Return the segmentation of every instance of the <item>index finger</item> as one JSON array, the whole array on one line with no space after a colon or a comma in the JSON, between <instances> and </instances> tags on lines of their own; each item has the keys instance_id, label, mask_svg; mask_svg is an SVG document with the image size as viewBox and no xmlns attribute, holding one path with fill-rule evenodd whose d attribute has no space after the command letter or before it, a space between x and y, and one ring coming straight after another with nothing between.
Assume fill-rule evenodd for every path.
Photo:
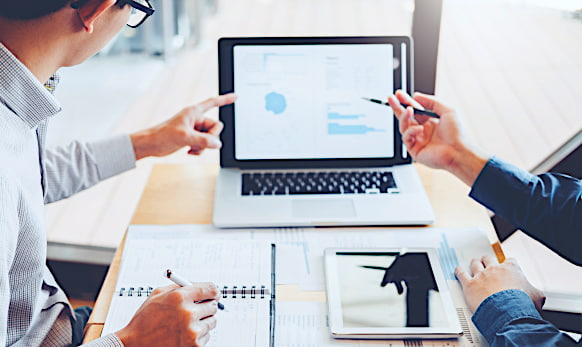
<instances>
[{"instance_id":1,"label":"index finger","mask_svg":"<svg viewBox=\"0 0 582 347\"><path fill-rule=\"evenodd\" d=\"M414 92L414 99L424 107L424 108L432 110L442 117L453 110L438 100L435 96L426 94L419 92Z\"/></svg>"},{"instance_id":2,"label":"index finger","mask_svg":"<svg viewBox=\"0 0 582 347\"><path fill-rule=\"evenodd\" d=\"M471 277L459 266L458 265L455 269L455 274L457 278L463 287L464 287L466 283L468 283L471 279Z\"/></svg>"},{"instance_id":3,"label":"index finger","mask_svg":"<svg viewBox=\"0 0 582 347\"><path fill-rule=\"evenodd\" d=\"M424 109L424 106L407 93L401 90L397 90L395 94L400 103L403 103L419 109Z\"/></svg>"},{"instance_id":4,"label":"index finger","mask_svg":"<svg viewBox=\"0 0 582 347\"><path fill-rule=\"evenodd\" d=\"M190 301L194 302L198 301L211 300L217 299L219 296L218 289L215 284L207 282L203 283L195 283L189 286L181 288L184 293L186 298Z\"/></svg>"},{"instance_id":5,"label":"index finger","mask_svg":"<svg viewBox=\"0 0 582 347\"><path fill-rule=\"evenodd\" d=\"M152 297L171 291L176 289L180 288L180 286L176 284L170 284L170 285L159 287L152 291L150 295Z\"/></svg>"},{"instance_id":6,"label":"index finger","mask_svg":"<svg viewBox=\"0 0 582 347\"><path fill-rule=\"evenodd\" d=\"M234 103L238 97L234 93L226 94L214 97L209 98L202 102L197 105L197 110L202 113L206 112L211 109L215 107L219 107Z\"/></svg>"}]
</instances>

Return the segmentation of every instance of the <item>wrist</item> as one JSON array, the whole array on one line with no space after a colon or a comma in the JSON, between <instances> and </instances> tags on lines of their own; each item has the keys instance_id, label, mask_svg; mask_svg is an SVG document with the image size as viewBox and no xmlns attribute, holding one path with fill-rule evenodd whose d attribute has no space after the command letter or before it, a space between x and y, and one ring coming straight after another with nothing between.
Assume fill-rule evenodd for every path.
<instances>
[{"instance_id":1,"label":"wrist","mask_svg":"<svg viewBox=\"0 0 582 347\"><path fill-rule=\"evenodd\" d=\"M489 159L489 156L478 150L473 149L463 145L454 152L447 170L457 177L462 181L469 186L472 186Z\"/></svg>"},{"instance_id":2,"label":"wrist","mask_svg":"<svg viewBox=\"0 0 582 347\"><path fill-rule=\"evenodd\" d=\"M132 345L131 340L131 334L130 334L125 331L126 330L124 327L124 329L117 331L119 332L114 333L118 338L121 342L123 346L127 347Z\"/></svg>"},{"instance_id":3,"label":"wrist","mask_svg":"<svg viewBox=\"0 0 582 347\"><path fill-rule=\"evenodd\" d=\"M148 130L145 130L131 134L130 133L130 138L132 143L136 159L139 160L149 156L153 156L151 146L151 144L155 142L152 141L152 133Z\"/></svg>"}]
</instances>

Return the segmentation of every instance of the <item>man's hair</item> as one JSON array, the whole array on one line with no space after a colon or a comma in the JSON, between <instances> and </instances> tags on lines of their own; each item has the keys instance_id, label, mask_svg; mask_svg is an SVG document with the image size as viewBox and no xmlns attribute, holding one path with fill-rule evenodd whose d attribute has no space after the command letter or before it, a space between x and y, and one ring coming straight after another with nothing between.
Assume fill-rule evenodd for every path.
<instances>
[{"instance_id":1,"label":"man's hair","mask_svg":"<svg viewBox=\"0 0 582 347\"><path fill-rule=\"evenodd\" d=\"M9 18L7 19L25 20L40 18L60 10L71 2L70 0L0 0L0 17Z\"/></svg>"}]
</instances>

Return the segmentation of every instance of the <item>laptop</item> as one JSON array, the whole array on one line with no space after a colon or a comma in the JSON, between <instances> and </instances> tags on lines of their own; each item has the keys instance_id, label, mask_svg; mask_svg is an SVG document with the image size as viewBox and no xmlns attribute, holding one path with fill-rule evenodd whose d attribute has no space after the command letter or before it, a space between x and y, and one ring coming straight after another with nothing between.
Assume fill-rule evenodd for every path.
<instances>
[{"instance_id":1,"label":"laptop","mask_svg":"<svg viewBox=\"0 0 582 347\"><path fill-rule=\"evenodd\" d=\"M213 224L225 228L243 227L397 225L425 225L434 222L434 214L417 173L402 143L397 121L389 107L363 100L368 97L383 100L397 89L413 92L413 56L411 39L407 37L301 37L223 38L219 40L219 93L235 92L239 95L236 103L220 109L219 116L225 127L221 135L220 168L216 183Z\"/></svg>"}]
</instances>

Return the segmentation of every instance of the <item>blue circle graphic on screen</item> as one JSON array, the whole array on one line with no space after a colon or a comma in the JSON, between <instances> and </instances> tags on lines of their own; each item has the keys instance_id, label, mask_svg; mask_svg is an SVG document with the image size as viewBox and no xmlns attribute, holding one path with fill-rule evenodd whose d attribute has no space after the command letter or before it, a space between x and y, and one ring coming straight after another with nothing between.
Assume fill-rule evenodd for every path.
<instances>
[{"instance_id":1,"label":"blue circle graphic on screen","mask_svg":"<svg viewBox=\"0 0 582 347\"><path fill-rule=\"evenodd\" d=\"M266 104L265 107L267 111L271 111L275 114L279 114L283 113L286 109L286 105L287 106L285 97L281 94L275 92L271 92L265 96L265 100Z\"/></svg>"}]
</instances>

